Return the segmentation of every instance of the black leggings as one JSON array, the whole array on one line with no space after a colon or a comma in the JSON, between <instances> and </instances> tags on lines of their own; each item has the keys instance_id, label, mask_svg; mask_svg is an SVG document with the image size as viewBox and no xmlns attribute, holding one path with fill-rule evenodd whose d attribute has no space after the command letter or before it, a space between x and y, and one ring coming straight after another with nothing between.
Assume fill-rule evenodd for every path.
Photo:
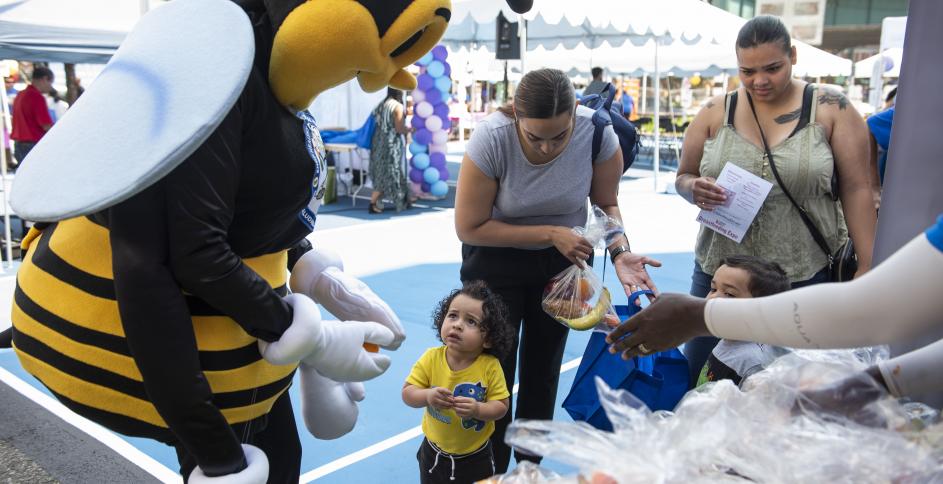
<instances>
[{"instance_id":1,"label":"black leggings","mask_svg":"<svg viewBox=\"0 0 943 484\"><path fill-rule=\"evenodd\" d=\"M289 394L286 390L275 402L271 411L265 417L251 421L251 428L247 431L244 424L234 426L237 436L248 434L243 442L259 448L265 453L269 463L269 472L268 483L299 483L300 474L301 447ZM187 480L197 464L194 458L178 443L175 447L181 468L180 473ZM260 426L264 427L260 430L253 430Z\"/></svg>"},{"instance_id":2,"label":"black leggings","mask_svg":"<svg viewBox=\"0 0 943 484\"><path fill-rule=\"evenodd\" d=\"M461 275L462 282L479 279L485 281L491 289L501 296L509 311L509 320L519 337L508 354L500 360L509 390L514 383L518 357L520 362L520 380L515 418L548 420L553 418L559 375L568 329L545 313L541 304L544 288L549 280L572 264L554 248L539 250L527 250L463 245ZM493 445L496 471L500 474L507 472L511 450L504 442L505 431L512 419L513 397L508 413L497 422L491 441ZM539 462L540 458L515 452L515 459Z\"/></svg>"}]
</instances>

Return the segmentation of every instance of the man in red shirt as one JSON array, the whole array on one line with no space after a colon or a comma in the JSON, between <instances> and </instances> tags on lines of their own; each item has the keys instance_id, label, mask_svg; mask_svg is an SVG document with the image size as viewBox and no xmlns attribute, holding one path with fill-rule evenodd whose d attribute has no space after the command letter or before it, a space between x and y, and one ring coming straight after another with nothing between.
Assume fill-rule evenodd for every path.
<instances>
[{"instance_id":1,"label":"man in red shirt","mask_svg":"<svg viewBox=\"0 0 943 484\"><path fill-rule=\"evenodd\" d=\"M14 142L14 156L18 163L22 163L27 154L50 128L53 124L44 94L49 93L52 87L54 76L50 69L43 67L36 67L33 72L32 83L16 96L13 105L11 138Z\"/></svg>"}]
</instances>

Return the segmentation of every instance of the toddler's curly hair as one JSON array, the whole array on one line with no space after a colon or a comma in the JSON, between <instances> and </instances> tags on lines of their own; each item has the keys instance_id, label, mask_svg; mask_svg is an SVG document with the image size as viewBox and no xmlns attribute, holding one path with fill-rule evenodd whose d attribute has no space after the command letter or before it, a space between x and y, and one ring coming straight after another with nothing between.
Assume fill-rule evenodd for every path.
<instances>
[{"instance_id":1,"label":"toddler's curly hair","mask_svg":"<svg viewBox=\"0 0 943 484\"><path fill-rule=\"evenodd\" d=\"M494 293L485 282L478 280L465 282L460 289L455 289L446 297L439 302L433 313L433 323L437 336L441 339L441 329L452 301L460 294L482 302L482 319L480 326L485 340L491 347L484 349L484 353L490 354L500 359L507 355L513 345L515 335L511 326L508 321L508 310L498 294Z\"/></svg>"}]
</instances>

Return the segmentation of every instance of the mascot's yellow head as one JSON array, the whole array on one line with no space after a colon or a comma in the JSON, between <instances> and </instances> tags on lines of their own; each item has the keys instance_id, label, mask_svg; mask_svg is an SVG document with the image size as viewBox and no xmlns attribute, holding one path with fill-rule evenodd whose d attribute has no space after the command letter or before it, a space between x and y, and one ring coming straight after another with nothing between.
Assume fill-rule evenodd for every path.
<instances>
[{"instance_id":1,"label":"mascot's yellow head","mask_svg":"<svg viewBox=\"0 0 943 484\"><path fill-rule=\"evenodd\" d=\"M402 90L414 89L417 80L403 68L413 63L434 47L444 33L451 15L451 0L298 0L278 2L267 0L266 5L277 26L269 66L269 80L275 96L284 105L294 109L305 109L320 92L356 77L364 91L376 91L389 85Z\"/></svg>"}]
</instances>

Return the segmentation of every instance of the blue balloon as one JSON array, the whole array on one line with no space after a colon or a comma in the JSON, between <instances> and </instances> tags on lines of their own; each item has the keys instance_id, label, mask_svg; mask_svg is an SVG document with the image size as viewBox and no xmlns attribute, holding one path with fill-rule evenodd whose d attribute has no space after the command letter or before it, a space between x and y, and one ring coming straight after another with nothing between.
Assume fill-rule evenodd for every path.
<instances>
[{"instance_id":1,"label":"blue balloon","mask_svg":"<svg viewBox=\"0 0 943 484\"><path fill-rule=\"evenodd\" d=\"M414 142L409 144L409 151L413 154L426 153L428 149L426 145Z\"/></svg>"},{"instance_id":2,"label":"blue balloon","mask_svg":"<svg viewBox=\"0 0 943 484\"><path fill-rule=\"evenodd\" d=\"M440 173L438 169L433 167L427 167L423 172L423 180L427 183L432 184L440 180Z\"/></svg>"},{"instance_id":3,"label":"blue balloon","mask_svg":"<svg viewBox=\"0 0 943 484\"><path fill-rule=\"evenodd\" d=\"M431 191L431 187L429 183L422 181L420 186L423 193L428 193Z\"/></svg>"},{"instance_id":4,"label":"blue balloon","mask_svg":"<svg viewBox=\"0 0 943 484\"><path fill-rule=\"evenodd\" d=\"M434 78L438 78L443 76L445 72L445 67L442 62L434 60L426 66L426 72Z\"/></svg>"},{"instance_id":5,"label":"blue balloon","mask_svg":"<svg viewBox=\"0 0 943 484\"><path fill-rule=\"evenodd\" d=\"M439 180L435 182L430 185L430 193L435 196L439 197L443 197L447 195L449 190L448 184L444 181Z\"/></svg>"},{"instance_id":6,"label":"blue balloon","mask_svg":"<svg viewBox=\"0 0 943 484\"><path fill-rule=\"evenodd\" d=\"M444 92L447 93L451 91L452 85L451 79L447 77L440 77L435 80L435 87Z\"/></svg>"},{"instance_id":7,"label":"blue balloon","mask_svg":"<svg viewBox=\"0 0 943 484\"><path fill-rule=\"evenodd\" d=\"M431 52L435 60L443 61L447 59L448 55L448 52L445 46L441 45L437 45L437 46L433 48Z\"/></svg>"},{"instance_id":8,"label":"blue balloon","mask_svg":"<svg viewBox=\"0 0 943 484\"><path fill-rule=\"evenodd\" d=\"M425 153L415 154L412 158L412 166L417 169L424 170L430 166L431 160L429 155Z\"/></svg>"},{"instance_id":9,"label":"blue balloon","mask_svg":"<svg viewBox=\"0 0 943 484\"><path fill-rule=\"evenodd\" d=\"M441 103L434 105L434 115L437 116L444 121L445 119L449 118L450 111L448 105L444 103Z\"/></svg>"},{"instance_id":10,"label":"blue balloon","mask_svg":"<svg viewBox=\"0 0 943 484\"><path fill-rule=\"evenodd\" d=\"M430 104L434 105L438 104L442 102L442 96L443 98L442 92L437 89L433 88L426 92L426 101Z\"/></svg>"},{"instance_id":11,"label":"blue balloon","mask_svg":"<svg viewBox=\"0 0 943 484\"><path fill-rule=\"evenodd\" d=\"M444 76L450 77L451 71L451 67L449 63L445 62L443 62L445 69Z\"/></svg>"},{"instance_id":12,"label":"blue balloon","mask_svg":"<svg viewBox=\"0 0 943 484\"><path fill-rule=\"evenodd\" d=\"M422 91L427 91L434 86L437 86L437 80L433 78L433 76L423 73L425 74L420 74L417 78L417 88Z\"/></svg>"},{"instance_id":13,"label":"blue balloon","mask_svg":"<svg viewBox=\"0 0 943 484\"><path fill-rule=\"evenodd\" d=\"M417 65L422 66L426 66L432 62L434 61L434 57L432 53L428 51L428 53L420 58L416 63Z\"/></svg>"}]
</instances>

